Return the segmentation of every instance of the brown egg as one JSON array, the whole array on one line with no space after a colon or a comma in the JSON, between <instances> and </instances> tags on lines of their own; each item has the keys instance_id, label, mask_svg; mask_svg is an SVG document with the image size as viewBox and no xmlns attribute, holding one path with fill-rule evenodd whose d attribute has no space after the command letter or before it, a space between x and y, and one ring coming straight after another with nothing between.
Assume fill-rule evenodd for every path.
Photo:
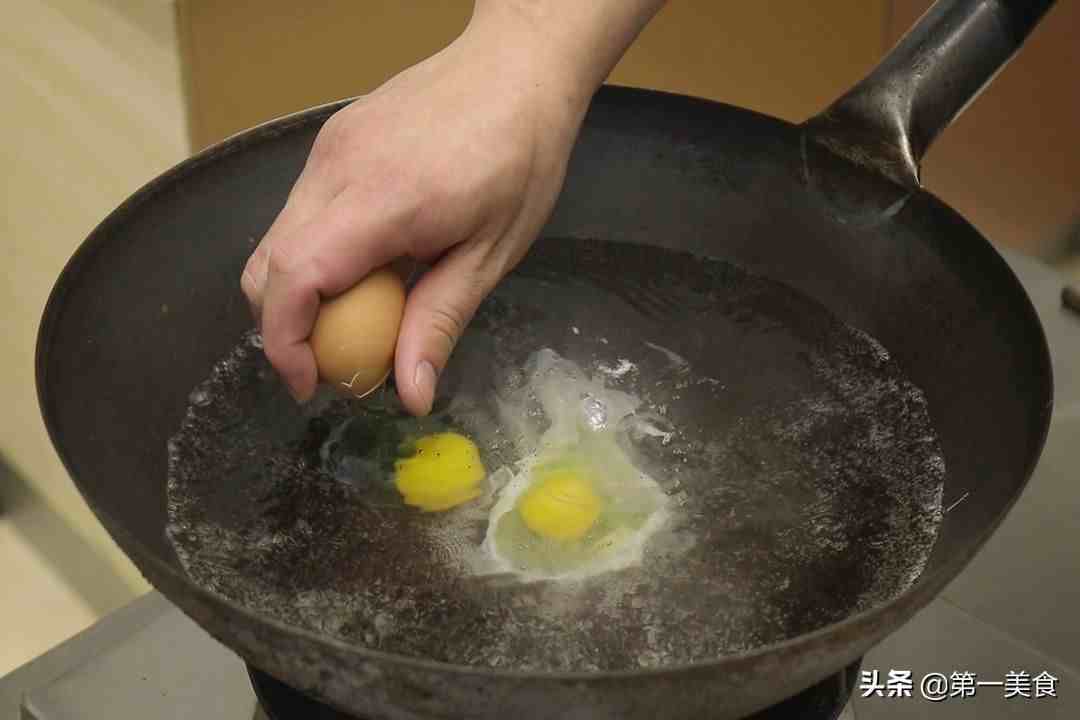
<instances>
[{"instance_id":1,"label":"brown egg","mask_svg":"<svg viewBox=\"0 0 1080 720\"><path fill-rule=\"evenodd\" d=\"M392 368L397 338L405 303L405 286L400 276L388 267L372 273L351 289L322 303L310 340L318 368L320 380L353 397L362 398L380 386L389 375Z\"/></svg>"}]
</instances>

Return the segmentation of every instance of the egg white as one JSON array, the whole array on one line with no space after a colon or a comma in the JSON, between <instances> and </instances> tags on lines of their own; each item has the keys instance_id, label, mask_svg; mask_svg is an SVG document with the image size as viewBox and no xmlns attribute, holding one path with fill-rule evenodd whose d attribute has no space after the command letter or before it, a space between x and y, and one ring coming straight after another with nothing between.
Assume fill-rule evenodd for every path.
<instances>
[{"instance_id":1,"label":"egg white","mask_svg":"<svg viewBox=\"0 0 1080 720\"><path fill-rule=\"evenodd\" d=\"M635 466L618 443L616 433L620 421L640 407L640 401L632 395L605 387L602 381L589 378L575 365L547 348L534 355L528 380L515 396L500 404L505 427L516 428L526 454L516 465L501 467L489 476L489 483L497 498L490 512L481 551L484 561L480 573L510 573L524 581L580 579L641 564L647 541L670 520L669 499L655 480ZM581 565L554 573L542 568L524 567L515 562L507 548L501 548L497 535L500 522L507 513L515 512L520 498L534 483L533 469L569 454L583 454L596 472L589 477L605 504L601 512L647 514L639 527L617 526L608 536L597 541L600 547ZM527 399L539 403L550 425L538 438L528 436ZM551 542L535 536L515 538L515 542Z\"/></svg>"}]
</instances>

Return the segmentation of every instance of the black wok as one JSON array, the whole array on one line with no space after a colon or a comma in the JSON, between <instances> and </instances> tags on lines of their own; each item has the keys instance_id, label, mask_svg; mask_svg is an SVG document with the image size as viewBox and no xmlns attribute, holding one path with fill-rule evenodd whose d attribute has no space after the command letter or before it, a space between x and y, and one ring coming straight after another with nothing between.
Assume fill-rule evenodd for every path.
<instances>
[{"instance_id":1,"label":"black wok","mask_svg":"<svg viewBox=\"0 0 1080 720\"><path fill-rule=\"evenodd\" d=\"M1021 285L984 237L955 212L918 187L918 160L934 138L1016 50L1052 2L942 0L930 11L872 75L821 115L800 126L720 104L648 91L606 87L597 94L571 161L564 191L543 235L652 246L723 259L811 296L838 318L878 339L925 395L946 463L945 505L949 507L927 566L913 586L887 602L780 642L688 665L610 672L526 672L467 667L368 649L282 622L190 581L166 537L166 443L183 420L190 392L251 324L237 281L246 258L280 208L322 123L341 103L294 115L245 132L183 163L140 190L93 231L64 269L45 308L38 341L37 376L42 415L61 458L93 511L149 580L196 621L253 665L339 708L373 717L737 718L782 700L854 661L933 598L979 549L1020 494L1042 448L1052 405L1051 367L1043 331ZM543 258L547 245L541 239L533 253Z\"/></svg>"}]
</instances>

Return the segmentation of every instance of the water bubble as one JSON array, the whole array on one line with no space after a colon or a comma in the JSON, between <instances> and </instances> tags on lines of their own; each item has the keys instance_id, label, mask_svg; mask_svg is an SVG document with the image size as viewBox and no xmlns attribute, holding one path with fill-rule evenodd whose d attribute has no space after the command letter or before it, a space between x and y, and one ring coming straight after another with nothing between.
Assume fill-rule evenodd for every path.
<instances>
[{"instance_id":1,"label":"water bubble","mask_svg":"<svg viewBox=\"0 0 1080 720\"><path fill-rule=\"evenodd\" d=\"M204 407L210 403L211 399L209 391L202 387L198 387L189 394L189 402L196 407Z\"/></svg>"},{"instance_id":2,"label":"water bubble","mask_svg":"<svg viewBox=\"0 0 1080 720\"><path fill-rule=\"evenodd\" d=\"M663 447L669 446L677 431L672 421L668 418L661 415L645 412L638 412L627 416L619 423L618 433L633 445L638 446L657 443Z\"/></svg>"},{"instance_id":3,"label":"water bubble","mask_svg":"<svg viewBox=\"0 0 1080 720\"><path fill-rule=\"evenodd\" d=\"M586 395L582 402L582 416L587 427L596 432L606 429L608 418L607 408L604 402L592 395Z\"/></svg>"}]
</instances>

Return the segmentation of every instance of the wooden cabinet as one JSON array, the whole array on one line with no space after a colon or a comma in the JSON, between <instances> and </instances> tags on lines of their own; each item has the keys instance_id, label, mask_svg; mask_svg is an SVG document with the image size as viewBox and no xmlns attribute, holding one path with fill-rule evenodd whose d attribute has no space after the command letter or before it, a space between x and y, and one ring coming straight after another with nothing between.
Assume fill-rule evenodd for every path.
<instances>
[{"instance_id":1,"label":"wooden cabinet","mask_svg":"<svg viewBox=\"0 0 1080 720\"><path fill-rule=\"evenodd\" d=\"M433 53L452 40L468 21L472 0L328 0L305 4L284 0L179 0L179 17L193 146L197 149L263 120L328 101L365 93L405 67ZM611 82L664 89L712 98L798 121L815 112L869 69L880 55L885 39L888 0L818 0L812 3L770 0L752 3L730 3L713 0L671 0L644 32L612 74Z\"/></svg>"}]
</instances>

